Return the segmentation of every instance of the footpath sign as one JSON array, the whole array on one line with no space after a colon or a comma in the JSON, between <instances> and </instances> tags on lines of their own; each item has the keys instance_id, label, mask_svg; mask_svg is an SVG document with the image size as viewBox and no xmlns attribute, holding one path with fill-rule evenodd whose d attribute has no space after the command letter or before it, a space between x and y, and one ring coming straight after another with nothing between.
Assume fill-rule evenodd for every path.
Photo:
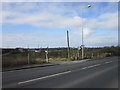
<instances>
[{"instance_id":1,"label":"footpath sign","mask_svg":"<svg viewBox=\"0 0 120 90\"><path fill-rule=\"evenodd\" d=\"M81 47L85 47L85 45L81 45Z\"/></svg>"}]
</instances>

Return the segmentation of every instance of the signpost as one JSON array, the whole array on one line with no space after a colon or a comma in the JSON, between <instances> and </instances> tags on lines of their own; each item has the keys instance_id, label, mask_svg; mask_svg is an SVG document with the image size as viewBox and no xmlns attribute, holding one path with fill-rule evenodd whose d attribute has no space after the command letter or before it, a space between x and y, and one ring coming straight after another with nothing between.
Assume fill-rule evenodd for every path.
<instances>
[{"instance_id":1,"label":"signpost","mask_svg":"<svg viewBox=\"0 0 120 90\"><path fill-rule=\"evenodd\" d=\"M85 47L85 45L81 45L81 47Z\"/></svg>"},{"instance_id":2,"label":"signpost","mask_svg":"<svg viewBox=\"0 0 120 90\"><path fill-rule=\"evenodd\" d=\"M82 50L82 59L84 59L84 49L85 45L84 44L84 38L83 25L83 18L82 20L82 46L81 44ZM83 17L83 7L81 11L82 11L82 19ZM90 5L86 6L89 8L92 6Z\"/></svg>"}]
</instances>

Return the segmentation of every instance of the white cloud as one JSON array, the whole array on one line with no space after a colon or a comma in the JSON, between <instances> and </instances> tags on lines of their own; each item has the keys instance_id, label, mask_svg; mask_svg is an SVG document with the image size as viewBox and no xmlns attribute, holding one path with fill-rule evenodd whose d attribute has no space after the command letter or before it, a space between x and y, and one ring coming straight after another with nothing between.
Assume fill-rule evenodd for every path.
<instances>
[{"instance_id":1,"label":"white cloud","mask_svg":"<svg viewBox=\"0 0 120 90\"><path fill-rule=\"evenodd\" d=\"M83 31L84 37L86 37L93 33L95 31L88 28L83 28L84 33ZM82 28L78 28L72 32L74 32L74 34L81 36L82 36Z\"/></svg>"},{"instance_id":2,"label":"white cloud","mask_svg":"<svg viewBox=\"0 0 120 90\"><path fill-rule=\"evenodd\" d=\"M43 27L56 28L66 28L70 27L74 28L79 26L80 28L82 24L82 18L79 16L68 17L66 16L53 14L51 13L35 13L31 14L27 13L22 13L14 12L4 11L2 12L3 18L3 23L21 24L26 24L39 27ZM83 23L85 27L91 28L112 29L117 29L118 25L118 13L106 13L102 15L95 19L83 19Z\"/></svg>"},{"instance_id":3,"label":"white cloud","mask_svg":"<svg viewBox=\"0 0 120 90\"><path fill-rule=\"evenodd\" d=\"M82 24L82 18L78 16L72 17L68 17L57 15L55 15L47 13L42 13L41 15L41 13L29 15L29 14L13 13L7 12L3 12L3 23L21 24L26 24L39 27L43 27L58 28L65 28L72 27L74 28L79 26L80 28ZM118 20L117 13L114 14L110 13L109 14L105 14L95 19L83 19L84 27L92 28L107 29L117 29L118 27ZM6 19L8 18L13 18L11 19Z\"/></svg>"},{"instance_id":4,"label":"white cloud","mask_svg":"<svg viewBox=\"0 0 120 90\"><path fill-rule=\"evenodd\" d=\"M30 1L26 0L2 0L2 2L118 2L120 0L83 0L85 1L81 0L28 0Z\"/></svg>"},{"instance_id":5,"label":"white cloud","mask_svg":"<svg viewBox=\"0 0 120 90\"><path fill-rule=\"evenodd\" d=\"M57 7L57 3L55 7L50 7L52 6L48 4L48 10L44 11L39 11L31 13L26 11L32 10L38 7L34 4L24 4L22 8L18 7L17 6L15 12L11 10L8 11L9 7L6 11L0 12L1 13L0 15L2 15L3 23L9 24L9 23L17 25L25 24L37 27L54 28L72 28L71 43L71 45L75 46L80 45L81 42L79 42L77 41L81 41L81 35L82 19L83 21L83 27L85 40L87 45L94 45L92 44L99 45L116 44L117 41L116 36L117 35L109 35L111 36L105 35L107 36L94 35L94 33L97 29L101 30L100 29L104 31L105 30L117 30L118 26L118 13L110 13L106 12L95 18L90 18L88 19L78 16L77 12L74 11L76 10L70 10L69 12L73 14L67 15L69 16L63 14L69 9L71 9L72 8L65 9L65 8ZM16 34L18 33L14 34L5 34L3 37L3 45L7 45L11 43L13 45L19 45L23 44L26 45L32 43L36 44L40 42L41 46L48 46L46 45L55 46L60 45L62 46L66 46L66 40L65 35L60 35L54 36L53 34L51 35L44 33L27 33L29 34L23 33ZM25 9L25 10L22 9L26 8ZM40 38L37 37L41 36L40 37ZM35 41L30 41L33 40ZM55 8L56 7L58 8ZM104 39L105 38L107 39ZM109 40L111 41L108 41Z\"/></svg>"},{"instance_id":6,"label":"white cloud","mask_svg":"<svg viewBox=\"0 0 120 90\"><path fill-rule=\"evenodd\" d=\"M77 16L73 17L69 17L57 15L52 14L48 13L44 13L30 14L19 13L9 12L3 12L3 23L7 23L18 24L26 24L34 26L43 27L58 28L62 28L73 27L77 26L81 24L82 18L81 18Z\"/></svg>"},{"instance_id":7,"label":"white cloud","mask_svg":"<svg viewBox=\"0 0 120 90\"><path fill-rule=\"evenodd\" d=\"M86 38L85 40L85 44L88 46L105 46L118 45L118 36L114 34L110 35L112 34L108 35L93 35L91 36Z\"/></svg>"},{"instance_id":8,"label":"white cloud","mask_svg":"<svg viewBox=\"0 0 120 90\"><path fill-rule=\"evenodd\" d=\"M82 19L79 15L81 14L81 7L82 9L84 5L85 7L87 3L79 4L81 5L71 7L72 4L71 3L66 5L65 3L61 4L62 3L34 3L30 2L28 3L23 2L25 3L3 3L3 10L6 10L2 12L3 18L3 23L23 24L27 24L35 26L40 27L60 28L75 27L80 26L81 28ZM107 13L99 14L102 16L99 16L94 19L93 18L91 19L83 20L87 22L83 23L88 27L91 28L95 28L99 27L100 28L113 29L118 27L117 23L118 17L117 13L111 13L105 12ZM99 8L100 8L98 3L92 3L93 5L92 9L89 10L87 9L84 10L91 11L93 13L94 11L94 15L99 12ZM108 6L103 9L105 9L111 11L111 10L113 11L111 7L116 7L115 5L117 4L113 3L108 3ZM70 13L68 16L64 13ZM12 19L7 19L10 18ZM85 12L84 14L86 14Z\"/></svg>"},{"instance_id":9,"label":"white cloud","mask_svg":"<svg viewBox=\"0 0 120 90\"><path fill-rule=\"evenodd\" d=\"M21 33L17 34L11 33L7 34L3 34L3 38L2 36L3 44L2 42L3 47L7 47L11 46L16 47L27 47L28 44L31 47L37 47L38 43L40 47L48 47L46 46L53 47L63 47L67 46L66 37L66 32L65 32L62 34L55 34L43 32L32 32L30 33ZM114 45L118 45L118 36L114 34L108 34L110 35L105 34L103 35L99 34L95 34L89 35L91 33L88 29L84 29L86 30L85 33L86 34L84 38L84 43L87 47L92 46L105 46ZM80 44L81 46L81 36L82 35L78 34L82 32L78 31L80 32L77 34L70 32L69 31L70 41L70 46L75 47L79 46Z\"/></svg>"},{"instance_id":10,"label":"white cloud","mask_svg":"<svg viewBox=\"0 0 120 90\"><path fill-rule=\"evenodd\" d=\"M51 34L44 32L33 32L27 33L29 32L25 33L26 32L22 33L16 33L18 34L11 33L7 34L3 34L2 43L3 47L10 47L8 46L19 47L17 46L23 47L21 46L26 47L28 45L31 47L36 47L38 44L42 47L48 47L46 46L53 47L66 46L66 38L65 34L60 35L58 34Z\"/></svg>"},{"instance_id":11,"label":"white cloud","mask_svg":"<svg viewBox=\"0 0 120 90\"><path fill-rule=\"evenodd\" d=\"M86 20L84 24L86 24L83 26L94 29L98 29L111 30L119 30L117 29L118 27L118 13L104 13L106 14L102 14L100 17L93 19L86 19Z\"/></svg>"},{"instance_id":12,"label":"white cloud","mask_svg":"<svg viewBox=\"0 0 120 90\"><path fill-rule=\"evenodd\" d=\"M107 13L103 15L98 19L101 20L101 19L105 21L99 23L100 26L102 26L102 28L111 29L116 29L117 31L118 25L118 13Z\"/></svg>"}]
</instances>

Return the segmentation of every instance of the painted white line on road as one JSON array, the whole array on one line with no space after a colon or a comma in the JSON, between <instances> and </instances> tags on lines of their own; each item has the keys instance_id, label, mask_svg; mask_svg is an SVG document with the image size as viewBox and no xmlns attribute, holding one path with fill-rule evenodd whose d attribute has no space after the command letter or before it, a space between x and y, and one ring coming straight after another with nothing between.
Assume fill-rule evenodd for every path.
<instances>
[{"instance_id":1,"label":"painted white line on road","mask_svg":"<svg viewBox=\"0 0 120 90\"><path fill-rule=\"evenodd\" d=\"M95 65L84 67L78 70L82 70L91 68L96 67L101 65L103 64L97 64Z\"/></svg>"},{"instance_id":2,"label":"painted white line on road","mask_svg":"<svg viewBox=\"0 0 120 90\"><path fill-rule=\"evenodd\" d=\"M70 73L75 71L77 70L71 70L73 71L68 71L60 73L55 74L42 77L33 79L20 82L17 84L22 84L31 82L44 79L52 77L61 75ZM84 67L78 70L82 70L91 68L95 67L106 64L113 62L114 61L108 61L110 62L106 62L102 64L98 64L85 67Z\"/></svg>"},{"instance_id":3,"label":"painted white line on road","mask_svg":"<svg viewBox=\"0 0 120 90\"><path fill-rule=\"evenodd\" d=\"M38 78L25 81L17 83L20 84L22 84L35 81L38 80L39 80L52 77L61 75L66 74L72 72L70 71L66 71L68 72L64 72L51 75Z\"/></svg>"},{"instance_id":4,"label":"painted white line on road","mask_svg":"<svg viewBox=\"0 0 120 90\"><path fill-rule=\"evenodd\" d=\"M105 62L105 64L107 64L112 62L114 61L108 61L110 62Z\"/></svg>"},{"instance_id":5,"label":"painted white line on road","mask_svg":"<svg viewBox=\"0 0 120 90\"><path fill-rule=\"evenodd\" d=\"M91 68L96 67L102 65L100 64L95 64L97 65L88 66L88 68Z\"/></svg>"},{"instance_id":6,"label":"painted white line on road","mask_svg":"<svg viewBox=\"0 0 120 90\"><path fill-rule=\"evenodd\" d=\"M83 67L85 68L81 68L81 70L87 69L89 67Z\"/></svg>"}]
</instances>

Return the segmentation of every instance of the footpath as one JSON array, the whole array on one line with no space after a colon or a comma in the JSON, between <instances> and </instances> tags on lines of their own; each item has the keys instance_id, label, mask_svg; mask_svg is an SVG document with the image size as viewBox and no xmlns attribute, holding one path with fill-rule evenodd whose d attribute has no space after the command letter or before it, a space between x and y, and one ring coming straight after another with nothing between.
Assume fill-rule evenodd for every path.
<instances>
[{"instance_id":1,"label":"footpath","mask_svg":"<svg viewBox=\"0 0 120 90\"><path fill-rule=\"evenodd\" d=\"M2 68L2 72L10 71L17 70L25 69L34 68L41 67L54 66L59 64L47 63L43 63L45 64L33 64L21 66L12 67L8 67Z\"/></svg>"},{"instance_id":2,"label":"footpath","mask_svg":"<svg viewBox=\"0 0 120 90\"><path fill-rule=\"evenodd\" d=\"M41 64L32 64L21 66L12 67L8 67L2 68L0 72L12 71L16 70L27 69L33 68L42 67L53 66L63 64L69 64L76 63L89 61L91 59L87 59L85 60L71 61L51 61L47 63Z\"/></svg>"}]
</instances>

